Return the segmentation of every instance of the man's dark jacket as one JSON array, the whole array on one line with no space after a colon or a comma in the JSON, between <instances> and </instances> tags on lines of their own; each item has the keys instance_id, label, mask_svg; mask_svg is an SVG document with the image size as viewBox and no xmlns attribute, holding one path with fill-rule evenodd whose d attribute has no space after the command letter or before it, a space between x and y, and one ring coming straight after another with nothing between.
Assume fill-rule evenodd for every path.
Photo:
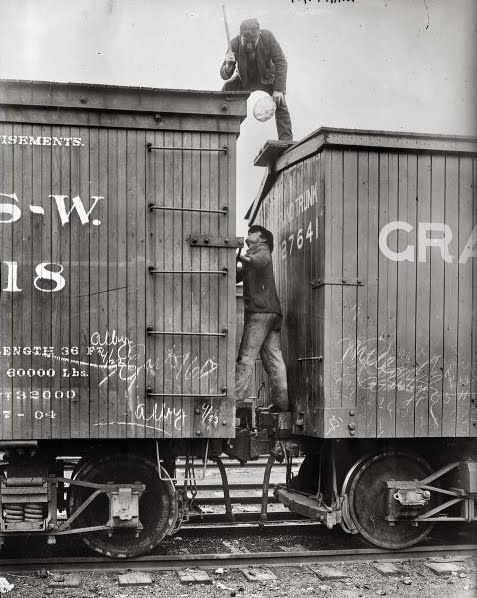
<instances>
[{"instance_id":1,"label":"man's dark jacket","mask_svg":"<svg viewBox=\"0 0 477 598\"><path fill-rule=\"evenodd\" d=\"M282 314L280 305L275 285L271 254L268 245L265 243L261 242L250 247L246 253L246 257L250 258L250 262L243 264L242 271L237 271L237 282L243 282L244 311L250 313L273 313Z\"/></svg>"},{"instance_id":2,"label":"man's dark jacket","mask_svg":"<svg viewBox=\"0 0 477 598\"><path fill-rule=\"evenodd\" d=\"M287 62L284 54L279 44L272 33L267 30L261 30L260 36L256 50L256 55L257 65L260 82L264 85L271 85L274 91L286 92ZM247 55L244 49L240 43L240 35L231 40L231 51L235 53L238 73L242 82L244 89L248 89L247 59ZM220 70L221 77L225 80L229 79L231 75L227 73L225 60Z\"/></svg>"}]
</instances>

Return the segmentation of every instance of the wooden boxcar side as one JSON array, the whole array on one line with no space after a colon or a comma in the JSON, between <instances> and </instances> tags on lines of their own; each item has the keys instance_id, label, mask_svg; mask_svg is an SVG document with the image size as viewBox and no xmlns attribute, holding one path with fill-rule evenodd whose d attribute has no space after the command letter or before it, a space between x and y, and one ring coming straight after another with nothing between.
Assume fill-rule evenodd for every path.
<instances>
[{"instance_id":1,"label":"wooden boxcar side","mask_svg":"<svg viewBox=\"0 0 477 598\"><path fill-rule=\"evenodd\" d=\"M294 409L294 433L327 438L360 437L364 438L476 436L477 432L476 403L477 396L476 225L476 139L321 129L268 165L269 172L261 193L249 212L250 221L264 225L275 234L274 269L285 316L283 350L288 369L290 397Z\"/></svg>"},{"instance_id":2,"label":"wooden boxcar side","mask_svg":"<svg viewBox=\"0 0 477 598\"><path fill-rule=\"evenodd\" d=\"M0 83L0 246L1 250L0 315L0 439L228 437L234 434L235 280L235 147L240 124L246 114L246 94L227 96L220 93L5 81Z\"/></svg>"}]
</instances>

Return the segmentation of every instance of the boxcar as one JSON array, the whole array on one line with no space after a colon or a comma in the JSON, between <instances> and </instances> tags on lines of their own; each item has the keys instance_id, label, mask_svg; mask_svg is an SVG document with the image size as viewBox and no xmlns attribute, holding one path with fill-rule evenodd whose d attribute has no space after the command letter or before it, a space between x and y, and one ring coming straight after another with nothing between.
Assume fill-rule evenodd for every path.
<instances>
[{"instance_id":1,"label":"boxcar","mask_svg":"<svg viewBox=\"0 0 477 598\"><path fill-rule=\"evenodd\" d=\"M89 543L99 551L125 557L148 549L175 524L180 506L165 465L176 453L201 455L213 447L209 440L234 436L235 292L235 250L242 242L235 235L235 176L236 142L248 95L17 81L0 82L0 447L7 451L0 490L0 542L6 535L25 532L54 535L89 530ZM58 455L83 456L74 473L67 506L63 504L64 471ZM57 523L57 506L68 508L68 524ZM116 532L112 539L90 529L100 525ZM77 512L87 499L100 506ZM102 496L91 501L92 487ZM154 482L156 467L163 470Z\"/></svg>"},{"instance_id":2,"label":"boxcar","mask_svg":"<svg viewBox=\"0 0 477 598\"><path fill-rule=\"evenodd\" d=\"M470 439L477 435L477 260L476 139L470 138L321 128L289 149L278 143L268 143L255 160L256 165L268 167L262 186L247 215L250 223L261 224L273 232L275 238L274 267L278 291L284 311L283 350L287 368L294 434L306 440L310 453L318 454L295 484L319 489L324 446L333 446L334 487L330 499L337 495L336 476L343 481L342 501L336 500L334 510L349 530L358 531L373 542L389 547L408 546L428 532L430 520L475 520L472 493L476 492L475 461L470 461ZM448 506L462 511L450 514L440 505L434 512L430 507L438 490L431 490L433 480L457 487ZM329 517L325 511L291 496L289 487L279 495L283 502L309 516ZM390 481L425 479L431 471L440 472L417 487ZM388 505L378 512L384 483L389 487ZM395 523L399 517L413 520L404 529ZM357 456L370 452L370 457L356 466ZM460 483L456 482L448 472L458 472ZM375 526L374 518L381 516L382 524Z\"/></svg>"}]
</instances>

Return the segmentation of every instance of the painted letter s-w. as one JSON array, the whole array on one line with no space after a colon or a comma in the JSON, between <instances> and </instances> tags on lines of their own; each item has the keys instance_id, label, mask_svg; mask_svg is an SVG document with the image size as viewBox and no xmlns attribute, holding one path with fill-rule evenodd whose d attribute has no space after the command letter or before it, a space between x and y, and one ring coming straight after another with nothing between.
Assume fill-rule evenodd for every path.
<instances>
[{"instance_id":1,"label":"painted letter s-w.","mask_svg":"<svg viewBox=\"0 0 477 598\"><path fill-rule=\"evenodd\" d=\"M12 217L6 220L0 219L0 224L10 224L18 220L21 216L21 211L19 207L14 204L4 204L0 203L0 214L8 214ZM16 193L10 194L0 193L0 196L6 197L12 199L18 203L18 199Z\"/></svg>"}]
</instances>

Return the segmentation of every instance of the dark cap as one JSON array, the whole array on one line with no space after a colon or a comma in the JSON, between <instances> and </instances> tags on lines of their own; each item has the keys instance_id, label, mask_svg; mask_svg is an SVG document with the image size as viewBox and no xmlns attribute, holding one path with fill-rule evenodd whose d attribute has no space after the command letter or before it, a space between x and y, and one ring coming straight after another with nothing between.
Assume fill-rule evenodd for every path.
<instances>
[{"instance_id":1,"label":"dark cap","mask_svg":"<svg viewBox=\"0 0 477 598\"><path fill-rule=\"evenodd\" d=\"M270 231L263 227L259 225L253 225L249 227L248 232L251 233L256 232L260 232L264 240L267 244L270 250L270 252L273 252L274 246L273 234Z\"/></svg>"},{"instance_id":2,"label":"dark cap","mask_svg":"<svg viewBox=\"0 0 477 598\"><path fill-rule=\"evenodd\" d=\"M257 19L253 18L254 19L247 19L243 21L240 26L240 34L245 36L249 36L256 37L260 32L260 27L259 23Z\"/></svg>"}]
</instances>

